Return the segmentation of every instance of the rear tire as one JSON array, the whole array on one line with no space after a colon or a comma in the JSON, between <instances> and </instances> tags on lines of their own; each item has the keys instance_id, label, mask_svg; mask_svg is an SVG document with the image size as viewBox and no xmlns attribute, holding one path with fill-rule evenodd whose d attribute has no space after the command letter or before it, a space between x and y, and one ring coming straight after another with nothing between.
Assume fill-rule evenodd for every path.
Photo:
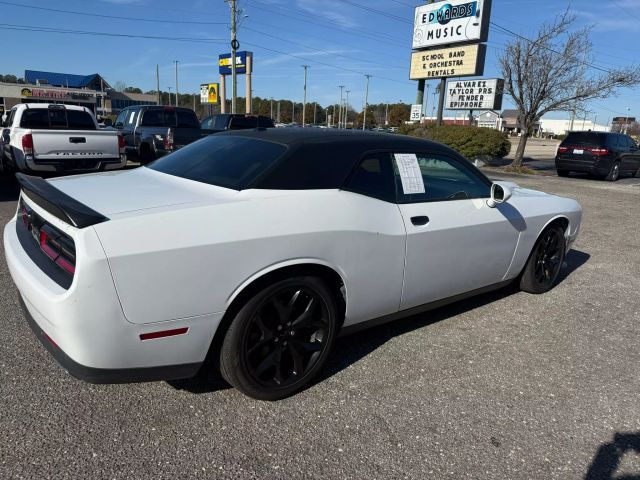
<instances>
[{"instance_id":1,"label":"rear tire","mask_svg":"<svg viewBox=\"0 0 640 480\"><path fill-rule=\"evenodd\" d=\"M152 151L151 150L149 146L145 144L141 147L139 159L140 159L140 163L141 165L145 165L149 163L154 160Z\"/></svg>"},{"instance_id":2,"label":"rear tire","mask_svg":"<svg viewBox=\"0 0 640 480\"><path fill-rule=\"evenodd\" d=\"M620 176L620 163L621 162L617 161L612 165L611 169L605 178L605 180L610 182L614 182L618 180Z\"/></svg>"},{"instance_id":3,"label":"rear tire","mask_svg":"<svg viewBox=\"0 0 640 480\"><path fill-rule=\"evenodd\" d=\"M256 293L238 312L225 335L220 352L220 371L225 380L244 394L255 399L272 401L285 398L303 389L322 368L328 356L336 335L338 310L335 296L320 278L308 277L294 277L277 282Z\"/></svg>"},{"instance_id":4,"label":"rear tire","mask_svg":"<svg viewBox=\"0 0 640 480\"><path fill-rule=\"evenodd\" d=\"M566 244L565 233L564 229L559 226L551 226L544 230L536 242L520 279L520 287L522 291L533 294L540 294L545 293L553 288L557 279L565 257Z\"/></svg>"},{"instance_id":5,"label":"rear tire","mask_svg":"<svg viewBox=\"0 0 640 480\"><path fill-rule=\"evenodd\" d=\"M564 170L558 169L557 172L558 177L567 177L569 176L569 172L568 170Z\"/></svg>"}]
</instances>

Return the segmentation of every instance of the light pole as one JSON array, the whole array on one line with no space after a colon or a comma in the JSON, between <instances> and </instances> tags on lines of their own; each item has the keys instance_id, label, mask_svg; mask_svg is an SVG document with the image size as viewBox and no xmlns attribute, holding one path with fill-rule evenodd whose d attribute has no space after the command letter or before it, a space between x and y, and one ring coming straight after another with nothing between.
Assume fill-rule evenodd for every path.
<instances>
[{"instance_id":1,"label":"light pole","mask_svg":"<svg viewBox=\"0 0 640 480\"><path fill-rule=\"evenodd\" d=\"M368 105L368 101L369 81L371 77L372 76L368 74L364 76L366 77L366 82L365 99L364 106L363 125L363 132L366 128L367 111Z\"/></svg>"},{"instance_id":2,"label":"light pole","mask_svg":"<svg viewBox=\"0 0 640 480\"><path fill-rule=\"evenodd\" d=\"M237 79L236 56L237 49L239 48L239 43L236 38L237 34L237 22L236 18L238 11L236 4L236 0L225 0L229 3L231 12L231 60L232 82L232 114L237 113Z\"/></svg>"},{"instance_id":3,"label":"light pole","mask_svg":"<svg viewBox=\"0 0 640 480\"><path fill-rule=\"evenodd\" d=\"M175 84L176 100L175 104L177 108L178 105L178 97L179 93L178 84L178 65L179 61L178 60L174 60L175 66Z\"/></svg>"},{"instance_id":4,"label":"light pole","mask_svg":"<svg viewBox=\"0 0 640 480\"><path fill-rule=\"evenodd\" d=\"M388 126L388 116L389 104L387 101L386 105L385 116L385 126Z\"/></svg>"},{"instance_id":5,"label":"light pole","mask_svg":"<svg viewBox=\"0 0 640 480\"><path fill-rule=\"evenodd\" d=\"M172 101L171 103L171 91L172 87L168 86L170 87L166 87L168 88L168 92L169 98L168 105L171 105Z\"/></svg>"},{"instance_id":6,"label":"light pole","mask_svg":"<svg viewBox=\"0 0 640 480\"><path fill-rule=\"evenodd\" d=\"M338 129L342 129L342 114L343 94L343 90L345 86L343 85L339 85L340 91L340 101L339 106L340 106L339 110L338 121ZM334 111L334 115L335 117L335 113Z\"/></svg>"},{"instance_id":7,"label":"light pole","mask_svg":"<svg viewBox=\"0 0 640 480\"><path fill-rule=\"evenodd\" d=\"M313 121L314 127L316 124L316 119L317 107L317 103L318 102L314 101L313 117Z\"/></svg>"},{"instance_id":8,"label":"light pole","mask_svg":"<svg viewBox=\"0 0 640 480\"><path fill-rule=\"evenodd\" d=\"M344 124L345 130L347 127L348 120L349 106L349 95L350 91L347 90L346 93L346 104L344 118Z\"/></svg>"},{"instance_id":9,"label":"light pole","mask_svg":"<svg viewBox=\"0 0 640 480\"><path fill-rule=\"evenodd\" d=\"M270 115L272 119L274 118L273 115L273 101L274 101L273 97L271 97L270 102L271 106L270 111Z\"/></svg>"},{"instance_id":10,"label":"light pole","mask_svg":"<svg viewBox=\"0 0 640 480\"><path fill-rule=\"evenodd\" d=\"M593 125L594 131L597 131L597 122L598 114L596 114L594 119L594 123Z\"/></svg>"},{"instance_id":11,"label":"light pole","mask_svg":"<svg viewBox=\"0 0 640 480\"><path fill-rule=\"evenodd\" d=\"M292 100L292 123L295 123L295 101Z\"/></svg>"},{"instance_id":12,"label":"light pole","mask_svg":"<svg viewBox=\"0 0 640 480\"><path fill-rule=\"evenodd\" d=\"M325 117L327 125L327 128L330 128L331 126L329 120L328 112L329 106L325 108Z\"/></svg>"},{"instance_id":13,"label":"light pole","mask_svg":"<svg viewBox=\"0 0 640 480\"><path fill-rule=\"evenodd\" d=\"M306 126L306 108L307 86L307 70L309 67L309 65L303 65L304 71L304 88L303 103L302 124L303 128L307 127Z\"/></svg>"}]
</instances>

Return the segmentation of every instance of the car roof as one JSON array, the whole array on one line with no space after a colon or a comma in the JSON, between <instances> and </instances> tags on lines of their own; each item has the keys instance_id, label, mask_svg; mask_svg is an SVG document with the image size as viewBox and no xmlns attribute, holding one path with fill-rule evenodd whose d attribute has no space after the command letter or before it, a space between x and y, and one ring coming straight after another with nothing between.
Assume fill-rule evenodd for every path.
<instances>
[{"instance_id":1,"label":"car roof","mask_svg":"<svg viewBox=\"0 0 640 480\"><path fill-rule=\"evenodd\" d=\"M24 105L26 109L47 109L51 107L63 108L68 110L72 110L85 111L86 107L67 104L40 103L23 103L18 105Z\"/></svg>"},{"instance_id":2,"label":"car roof","mask_svg":"<svg viewBox=\"0 0 640 480\"><path fill-rule=\"evenodd\" d=\"M306 144L334 143L349 144L354 147L362 146L362 150L413 150L420 151L427 150L437 152L459 155L453 150L441 144L432 141L409 136L357 130L336 130L313 128L270 128L268 129L260 129L242 130L221 132L215 135L226 135L247 137L269 141L295 147Z\"/></svg>"}]
</instances>

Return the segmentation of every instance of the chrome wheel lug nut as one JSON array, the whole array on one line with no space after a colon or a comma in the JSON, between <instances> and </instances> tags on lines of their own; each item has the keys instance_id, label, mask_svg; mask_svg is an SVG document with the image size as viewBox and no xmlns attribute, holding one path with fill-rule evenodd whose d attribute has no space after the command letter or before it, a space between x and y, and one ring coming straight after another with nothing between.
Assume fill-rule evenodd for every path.
<instances>
[{"instance_id":1,"label":"chrome wheel lug nut","mask_svg":"<svg viewBox=\"0 0 640 480\"><path fill-rule=\"evenodd\" d=\"M276 337L274 340L275 343L278 343L279 342L279 338Z\"/></svg>"}]
</instances>

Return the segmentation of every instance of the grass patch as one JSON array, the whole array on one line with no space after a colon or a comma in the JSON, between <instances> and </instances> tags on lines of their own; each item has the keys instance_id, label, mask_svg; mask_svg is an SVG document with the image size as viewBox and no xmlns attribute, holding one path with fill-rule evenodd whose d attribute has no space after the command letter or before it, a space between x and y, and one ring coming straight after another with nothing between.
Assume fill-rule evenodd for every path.
<instances>
[{"instance_id":1,"label":"grass patch","mask_svg":"<svg viewBox=\"0 0 640 480\"><path fill-rule=\"evenodd\" d=\"M520 167L508 166L500 169L501 170L509 173L513 173L527 175L542 175L543 173L539 171L534 170L530 168L522 166Z\"/></svg>"}]
</instances>

